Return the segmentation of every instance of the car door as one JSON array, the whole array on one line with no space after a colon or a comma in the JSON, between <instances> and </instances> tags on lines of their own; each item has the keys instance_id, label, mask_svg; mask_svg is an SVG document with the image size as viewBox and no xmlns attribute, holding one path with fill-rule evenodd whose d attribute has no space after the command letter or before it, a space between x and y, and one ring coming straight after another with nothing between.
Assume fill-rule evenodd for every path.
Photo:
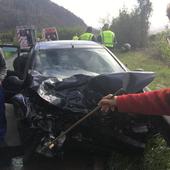
<instances>
[{"instance_id":1,"label":"car door","mask_svg":"<svg viewBox=\"0 0 170 170\"><path fill-rule=\"evenodd\" d=\"M6 62L7 72L7 74L3 82L3 86L5 94L5 99L7 103L10 103L11 98L16 94L22 89L23 77L22 72L19 72L19 70L22 70L24 74L24 67L25 69L24 62L26 63L26 59L23 60L23 63L20 62L20 61L22 57L21 52L19 47L14 45L0 45L0 47ZM19 66L20 68L20 69L18 68Z\"/></svg>"}]
</instances>

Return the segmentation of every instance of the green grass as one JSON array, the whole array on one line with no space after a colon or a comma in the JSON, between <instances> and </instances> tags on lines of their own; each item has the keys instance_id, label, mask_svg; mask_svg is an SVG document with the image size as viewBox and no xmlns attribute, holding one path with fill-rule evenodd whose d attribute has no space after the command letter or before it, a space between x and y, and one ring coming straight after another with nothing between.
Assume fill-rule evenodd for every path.
<instances>
[{"instance_id":1,"label":"green grass","mask_svg":"<svg viewBox=\"0 0 170 170\"><path fill-rule=\"evenodd\" d=\"M144 157L144 169L149 170L170 170L170 149L167 145L166 141L159 135L158 135L156 136L155 136L151 139L149 141L146 147Z\"/></svg>"},{"instance_id":2,"label":"green grass","mask_svg":"<svg viewBox=\"0 0 170 170\"><path fill-rule=\"evenodd\" d=\"M170 170L170 149L167 145L166 141L158 134L158 135L153 136L148 142L145 149L144 154L139 155L135 155L129 154L131 155L117 153L113 153L108 162L108 170Z\"/></svg>"},{"instance_id":3,"label":"green grass","mask_svg":"<svg viewBox=\"0 0 170 170\"><path fill-rule=\"evenodd\" d=\"M16 53L10 52L4 52L5 58L6 59L8 59L14 56Z\"/></svg>"},{"instance_id":4,"label":"green grass","mask_svg":"<svg viewBox=\"0 0 170 170\"><path fill-rule=\"evenodd\" d=\"M119 53L116 54L119 59L125 64L127 64L128 68L132 70L138 69L140 68L144 70L145 71L152 71L156 73L156 77L154 81L151 83L149 87L152 89L158 89L166 87L170 87L170 67L167 66L169 65L165 63L149 55L144 51L135 51L137 52Z\"/></svg>"}]
</instances>

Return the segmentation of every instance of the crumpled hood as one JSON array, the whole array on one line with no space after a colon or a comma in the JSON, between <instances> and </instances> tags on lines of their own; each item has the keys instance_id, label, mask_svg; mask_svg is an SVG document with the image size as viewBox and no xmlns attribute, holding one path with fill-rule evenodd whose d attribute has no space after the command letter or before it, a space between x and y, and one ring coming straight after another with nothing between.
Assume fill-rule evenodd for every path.
<instances>
[{"instance_id":1,"label":"crumpled hood","mask_svg":"<svg viewBox=\"0 0 170 170\"><path fill-rule=\"evenodd\" d=\"M117 73L95 76L91 76L80 74L61 80L57 78L53 77L45 77L38 73L34 72L32 74L32 81L31 88L35 90L41 98L50 103L62 109L71 110L69 111L87 113L89 109L96 106L98 102L102 97L102 96L106 95L110 93L114 93L118 90L122 88L128 93L133 93L138 92L141 90L151 82L152 82L155 76L154 72L125 72Z\"/></svg>"}]
</instances>

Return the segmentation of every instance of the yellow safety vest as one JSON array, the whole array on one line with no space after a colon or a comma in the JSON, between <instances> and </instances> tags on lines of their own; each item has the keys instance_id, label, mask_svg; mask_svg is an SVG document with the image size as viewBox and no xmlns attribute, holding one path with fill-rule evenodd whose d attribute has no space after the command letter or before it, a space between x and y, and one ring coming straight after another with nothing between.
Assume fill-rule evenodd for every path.
<instances>
[{"instance_id":1,"label":"yellow safety vest","mask_svg":"<svg viewBox=\"0 0 170 170\"><path fill-rule=\"evenodd\" d=\"M104 46L109 47L114 47L115 34L111 31L109 30L105 30L107 31L104 31L100 34L102 39L102 44L104 44Z\"/></svg>"},{"instance_id":2,"label":"yellow safety vest","mask_svg":"<svg viewBox=\"0 0 170 170\"><path fill-rule=\"evenodd\" d=\"M91 41L94 35L91 33L83 33L79 38L79 40L87 40Z\"/></svg>"}]
</instances>

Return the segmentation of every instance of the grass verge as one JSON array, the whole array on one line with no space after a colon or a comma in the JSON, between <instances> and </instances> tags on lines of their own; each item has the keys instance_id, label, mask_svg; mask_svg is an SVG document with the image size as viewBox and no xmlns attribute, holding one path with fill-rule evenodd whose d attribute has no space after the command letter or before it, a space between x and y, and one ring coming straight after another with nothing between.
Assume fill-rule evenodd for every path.
<instances>
[{"instance_id":1,"label":"grass verge","mask_svg":"<svg viewBox=\"0 0 170 170\"><path fill-rule=\"evenodd\" d=\"M134 70L141 68L142 69L145 71L152 71L156 73L156 77L155 80L148 86L152 89L158 89L168 87L170 87L170 67L163 62L157 59L155 59L151 56L149 55L144 51L137 51L133 52L123 53L118 53L116 54L119 59L125 64L126 64L129 69Z\"/></svg>"}]
</instances>

